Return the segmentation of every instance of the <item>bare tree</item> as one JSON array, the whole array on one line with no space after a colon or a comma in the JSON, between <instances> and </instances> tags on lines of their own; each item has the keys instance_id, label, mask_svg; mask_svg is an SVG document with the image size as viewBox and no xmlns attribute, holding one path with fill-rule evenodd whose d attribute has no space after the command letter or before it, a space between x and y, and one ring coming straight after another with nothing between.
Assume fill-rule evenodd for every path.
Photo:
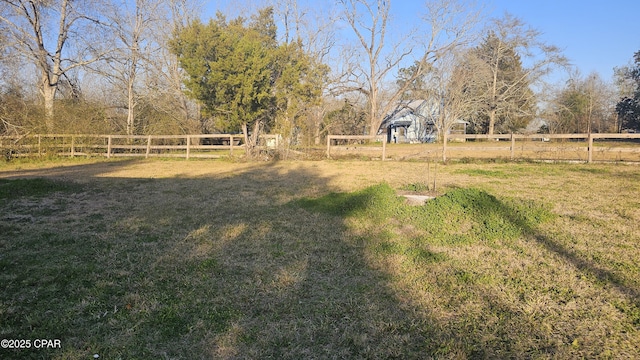
<instances>
[{"instance_id":1,"label":"bare tree","mask_svg":"<svg viewBox=\"0 0 640 360\"><path fill-rule=\"evenodd\" d=\"M43 99L46 118L46 124L48 131L54 131L54 101L61 79L68 73L74 69L85 66L103 58L107 52L99 48L102 42L96 40L104 28L97 13L97 2L88 0L82 1L60 0L43 1L33 0L1 0L0 5L0 21L4 23L13 46L23 56L34 64L38 70L40 78L38 87Z\"/></svg>"},{"instance_id":2,"label":"bare tree","mask_svg":"<svg viewBox=\"0 0 640 360\"><path fill-rule=\"evenodd\" d=\"M134 129L138 99L137 89L140 75L147 60L158 50L159 46L157 42L153 41L153 32L155 23L158 19L158 15L162 2L158 0L142 0L128 1L120 0L109 5L108 17L114 37L114 48L116 49L110 58L108 74L104 74L117 83L115 87L122 87L126 96L127 119L126 124L126 134L134 134Z\"/></svg>"},{"instance_id":3,"label":"bare tree","mask_svg":"<svg viewBox=\"0 0 640 360\"><path fill-rule=\"evenodd\" d=\"M615 131L616 127L615 122L615 91L612 84L603 80L598 72L591 72L585 80L585 83L588 100L588 117L589 121L588 132L594 131L600 133L604 132Z\"/></svg>"},{"instance_id":4,"label":"bare tree","mask_svg":"<svg viewBox=\"0 0 640 360\"><path fill-rule=\"evenodd\" d=\"M199 120L199 108L194 102L188 99L183 90L183 80L185 75L180 66L176 55L170 52L168 43L175 33L199 17L202 9L202 0L166 0L160 2L164 5L159 11L159 21L155 23L153 28L154 40L159 46L156 52L147 59L148 73L145 86L152 91L152 103L158 111L170 115L184 132L196 130L192 124L195 120Z\"/></svg>"},{"instance_id":5,"label":"bare tree","mask_svg":"<svg viewBox=\"0 0 640 360\"><path fill-rule=\"evenodd\" d=\"M311 63L314 71L321 70L322 74L318 74L314 85L319 87L317 90L324 94L328 87L328 77L323 73L328 72L328 67L321 65L328 62L328 58L335 45L335 24L337 19L329 4L321 2L312 2L297 0L273 0L269 2L273 5L278 26L281 30L280 39L283 44L290 44L295 41L301 46L304 53ZM297 136L304 134L317 145L321 142L321 137L323 130L323 123L329 107L324 97L307 104L300 111L300 115L295 123L296 130L302 132Z\"/></svg>"},{"instance_id":6,"label":"bare tree","mask_svg":"<svg viewBox=\"0 0 640 360\"><path fill-rule=\"evenodd\" d=\"M365 96L369 111L369 134L376 134L385 115L397 106L397 102L414 81L426 72L434 61L448 52L464 44L469 38L470 31L479 18L479 13L470 11L473 7L454 0L430 0L426 2L426 13L423 18L426 27L407 32L395 39L391 38L390 0L339 0L344 9L343 18L356 37L357 46L350 48L350 60L340 72L341 79L335 90L340 92L355 91ZM392 90L384 87L401 67L408 63L416 64L409 75L405 73L406 79L403 85ZM384 92L389 96L383 97Z\"/></svg>"},{"instance_id":7,"label":"bare tree","mask_svg":"<svg viewBox=\"0 0 640 360\"><path fill-rule=\"evenodd\" d=\"M493 134L497 123L498 116L509 117L534 117L536 100L531 87L537 84L557 66L567 66L568 62L557 47L544 43L540 38L540 32L527 26L523 21L509 14L505 14L504 18L494 20L488 36L483 45L475 54L483 60L474 63L482 65L475 70L485 76L484 84L476 91L476 96L485 97L485 103L483 111L488 119L487 134ZM523 59L527 60L528 66L523 65Z\"/></svg>"},{"instance_id":8,"label":"bare tree","mask_svg":"<svg viewBox=\"0 0 640 360\"><path fill-rule=\"evenodd\" d=\"M446 162L447 135L454 125L462 123L474 113L478 107L480 99L469 95L468 90L483 79L475 71L475 66L468 66L473 59L469 51L457 51L446 54L438 59L426 77L425 84L425 90L431 109L427 113L436 128L443 147L442 160Z\"/></svg>"},{"instance_id":9,"label":"bare tree","mask_svg":"<svg viewBox=\"0 0 640 360\"><path fill-rule=\"evenodd\" d=\"M562 88L558 89L547 105L546 113L550 132L556 133L579 132L599 132L616 131L617 126L615 112L615 92L610 84L603 81L598 74L594 72L585 77L576 71Z\"/></svg>"},{"instance_id":10,"label":"bare tree","mask_svg":"<svg viewBox=\"0 0 640 360\"><path fill-rule=\"evenodd\" d=\"M126 123L121 127L129 134L148 131L152 128L167 130L167 125L182 132L198 131L198 126L187 124L189 117L196 117L193 104L187 100L182 90L183 75L175 55L171 54L167 43L175 31L185 26L193 19L197 18L200 6L197 0L138 0L132 1L118 0L108 5L107 17L111 31L111 37L106 39L114 50L106 62L107 66L101 63L97 66L92 66L92 71L112 86L116 96L111 96L112 107L118 110L126 110Z\"/></svg>"}]
</instances>

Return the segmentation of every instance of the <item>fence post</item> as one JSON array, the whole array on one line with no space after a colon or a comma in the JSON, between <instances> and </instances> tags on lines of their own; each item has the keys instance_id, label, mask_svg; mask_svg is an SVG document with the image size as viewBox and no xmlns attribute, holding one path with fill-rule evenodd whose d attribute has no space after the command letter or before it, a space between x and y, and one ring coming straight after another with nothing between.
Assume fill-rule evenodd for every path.
<instances>
[{"instance_id":1,"label":"fence post","mask_svg":"<svg viewBox=\"0 0 640 360\"><path fill-rule=\"evenodd\" d=\"M112 146L112 136L110 135L108 135L107 153L107 155L108 160L111 156Z\"/></svg>"},{"instance_id":2,"label":"fence post","mask_svg":"<svg viewBox=\"0 0 640 360\"><path fill-rule=\"evenodd\" d=\"M186 141L186 159L189 160L190 156L190 143L191 137L188 135L187 134Z\"/></svg>"},{"instance_id":3,"label":"fence post","mask_svg":"<svg viewBox=\"0 0 640 360\"><path fill-rule=\"evenodd\" d=\"M233 155L233 149L234 143L233 145L234 140L233 139L233 135L230 134L229 136L230 148L230 155L228 156L232 157Z\"/></svg>"},{"instance_id":4,"label":"fence post","mask_svg":"<svg viewBox=\"0 0 640 360\"><path fill-rule=\"evenodd\" d=\"M442 154L442 158L443 162L446 162L447 160L447 151L448 139L450 134L447 133L447 131L444 131L443 138L443 145L442 149L443 153ZM435 190L435 186L434 184L434 188Z\"/></svg>"},{"instance_id":5,"label":"fence post","mask_svg":"<svg viewBox=\"0 0 640 360\"><path fill-rule=\"evenodd\" d=\"M146 152L145 158L148 158L150 153L151 143L151 135L149 135L148 138Z\"/></svg>"},{"instance_id":6,"label":"fence post","mask_svg":"<svg viewBox=\"0 0 640 360\"><path fill-rule=\"evenodd\" d=\"M71 139L71 157L73 158L75 155L75 138L72 134Z\"/></svg>"},{"instance_id":7,"label":"fence post","mask_svg":"<svg viewBox=\"0 0 640 360\"><path fill-rule=\"evenodd\" d=\"M386 138L382 140L382 161L385 161L386 159Z\"/></svg>"},{"instance_id":8,"label":"fence post","mask_svg":"<svg viewBox=\"0 0 640 360\"><path fill-rule=\"evenodd\" d=\"M510 153L510 157L512 161L514 160L515 146L515 139L514 134L515 133L511 132L511 142Z\"/></svg>"},{"instance_id":9,"label":"fence post","mask_svg":"<svg viewBox=\"0 0 640 360\"><path fill-rule=\"evenodd\" d=\"M593 148L593 136L590 132L588 135L588 158L587 162L590 163L592 162Z\"/></svg>"},{"instance_id":10,"label":"fence post","mask_svg":"<svg viewBox=\"0 0 640 360\"><path fill-rule=\"evenodd\" d=\"M38 155L39 157L42 156L41 147L41 135L37 135L38 141Z\"/></svg>"}]
</instances>

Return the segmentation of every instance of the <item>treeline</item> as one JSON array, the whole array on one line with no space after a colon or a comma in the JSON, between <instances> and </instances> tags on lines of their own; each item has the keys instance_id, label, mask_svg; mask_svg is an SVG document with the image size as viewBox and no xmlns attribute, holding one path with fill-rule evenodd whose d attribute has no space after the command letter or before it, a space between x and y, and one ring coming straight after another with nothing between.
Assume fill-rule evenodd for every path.
<instances>
[{"instance_id":1,"label":"treeline","mask_svg":"<svg viewBox=\"0 0 640 360\"><path fill-rule=\"evenodd\" d=\"M488 134L525 131L568 132L617 132L640 128L640 52L635 54L634 62L616 69L615 79L605 80L595 73L582 77L557 48L540 40L540 34L510 14L497 19L486 19L480 11L461 0L431 0L416 9L415 19L402 19L402 27L390 16L392 0L341 0L328 4L298 0L263 1L258 9L233 18L220 12L212 19L201 20L203 6L195 0L114 0L82 1L62 0L40 1L0 1L0 134L17 135L40 133L121 133L126 134L245 133L249 145L262 130L283 134L286 146L321 144L326 134L376 134L385 117L404 101L422 99L434 104L430 120L441 133L449 129L456 120L467 120L471 132ZM549 84L549 73L569 70L570 81L560 84Z\"/></svg>"}]
</instances>

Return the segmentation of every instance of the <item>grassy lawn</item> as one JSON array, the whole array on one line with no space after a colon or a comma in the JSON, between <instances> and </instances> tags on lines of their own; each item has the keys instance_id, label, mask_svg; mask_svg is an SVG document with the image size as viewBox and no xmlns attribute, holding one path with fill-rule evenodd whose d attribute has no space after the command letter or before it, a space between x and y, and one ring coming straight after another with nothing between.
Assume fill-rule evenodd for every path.
<instances>
[{"instance_id":1,"label":"grassy lawn","mask_svg":"<svg viewBox=\"0 0 640 360\"><path fill-rule=\"evenodd\" d=\"M0 339L60 339L60 348L0 349L0 359L90 359L97 353L101 359L304 358L555 358L634 358L640 355L640 169L637 165L603 164L462 163L446 165L420 162L362 161L235 162L226 160L74 160L47 162L8 162L0 166ZM414 191L439 194L423 206L410 206L396 194Z\"/></svg>"}]
</instances>

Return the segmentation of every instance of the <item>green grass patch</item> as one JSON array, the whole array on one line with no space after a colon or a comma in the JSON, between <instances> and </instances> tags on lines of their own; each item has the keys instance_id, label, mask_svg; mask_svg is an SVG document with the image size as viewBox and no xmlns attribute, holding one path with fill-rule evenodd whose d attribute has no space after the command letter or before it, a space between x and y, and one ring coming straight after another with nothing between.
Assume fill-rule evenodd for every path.
<instances>
[{"instance_id":1,"label":"green grass patch","mask_svg":"<svg viewBox=\"0 0 640 360\"><path fill-rule=\"evenodd\" d=\"M41 178L37 178L33 179L22 179L10 180L0 179L0 199L5 199L9 200L24 197L42 197L54 192L69 192L78 190L79 185L68 182L58 181Z\"/></svg>"},{"instance_id":2,"label":"green grass patch","mask_svg":"<svg viewBox=\"0 0 640 360\"><path fill-rule=\"evenodd\" d=\"M396 192L388 184L385 183L366 188L362 190L351 193L331 193L316 199L301 199L296 202L297 205L310 210L327 213L335 216L350 217L367 218L374 221L381 220L394 214L401 208L403 200L396 196Z\"/></svg>"},{"instance_id":3,"label":"green grass patch","mask_svg":"<svg viewBox=\"0 0 640 360\"><path fill-rule=\"evenodd\" d=\"M400 189L401 190L415 192L425 192L430 191L430 189L429 184L422 182L417 182L415 183L407 184L402 186Z\"/></svg>"},{"instance_id":4,"label":"green grass patch","mask_svg":"<svg viewBox=\"0 0 640 360\"><path fill-rule=\"evenodd\" d=\"M518 174L512 173L508 173L502 170L496 170L474 169L460 169L455 172L459 174L464 174L472 176L481 176L497 178L508 178L518 176Z\"/></svg>"},{"instance_id":5,"label":"green grass patch","mask_svg":"<svg viewBox=\"0 0 640 360\"><path fill-rule=\"evenodd\" d=\"M421 230L421 236L418 242L434 244L456 244L489 243L501 240L514 240L521 236L534 233L538 225L555 217L548 207L528 200L508 199L499 199L483 190L458 188L427 202L424 206L408 206L404 202L388 184L384 183L351 193L332 193L316 199L305 199L298 201L298 205L311 210L324 212L336 216L352 217L359 226L367 224L375 234L375 229L389 223L388 218L394 218L396 222L405 226L411 226Z\"/></svg>"}]
</instances>

